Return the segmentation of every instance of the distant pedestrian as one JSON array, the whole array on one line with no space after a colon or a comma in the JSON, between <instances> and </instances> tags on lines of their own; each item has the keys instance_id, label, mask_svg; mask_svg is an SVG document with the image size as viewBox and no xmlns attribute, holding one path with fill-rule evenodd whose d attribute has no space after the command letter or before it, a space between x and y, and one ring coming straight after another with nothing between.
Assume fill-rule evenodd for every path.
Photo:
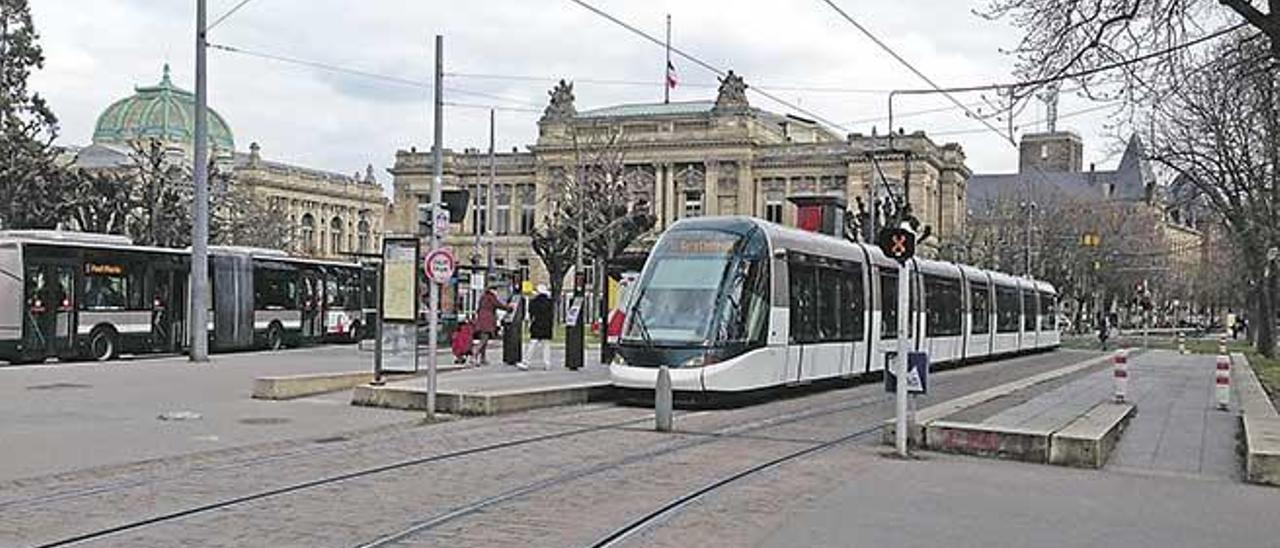
<instances>
[{"instance_id":1,"label":"distant pedestrian","mask_svg":"<svg viewBox=\"0 0 1280 548\"><path fill-rule=\"evenodd\" d=\"M512 307L502 302L493 289L497 284L487 287L481 297L475 319L474 331L479 340L479 346L476 352L478 365L488 365L486 352L488 341L497 334L497 309L510 311Z\"/></svg>"},{"instance_id":2,"label":"distant pedestrian","mask_svg":"<svg viewBox=\"0 0 1280 548\"><path fill-rule=\"evenodd\" d=\"M541 349L541 364L544 370L550 370L551 366L550 353L550 342L552 338L554 304L545 285L539 284L536 289L536 294L530 301L528 307L530 318L530 341L524 353L530 361L536 355L535 350ZM527 370L528 366L522 362L516 366L523 370Z\"/></svg>"},{"instance_id":3,"label":"distant pedestrian","mask_svg":"<svg viewBox=\"0 0 1280 548\"><path fill-rule=\"evenodd\" d=\"M1098 328L1098 336L1102 351L1107 351L1107 341L1109 336L1110 326L1110 321L1108 315L1104 313L1099 315Z\"/></svg>"}]
</instances>

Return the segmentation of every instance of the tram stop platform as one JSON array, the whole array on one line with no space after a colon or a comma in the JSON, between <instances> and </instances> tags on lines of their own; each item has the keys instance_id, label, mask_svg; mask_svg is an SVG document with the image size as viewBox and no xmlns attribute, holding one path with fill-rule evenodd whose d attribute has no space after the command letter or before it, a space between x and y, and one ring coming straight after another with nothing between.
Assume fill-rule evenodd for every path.
<instances>
[{"instance_id":1,"label":"tram stop platform","mask_svg":"<svg viewBox=\"0 0 1280 548\"><path fill-rule=\"evenodd\" d=\"M533 369L526 371L500 364L469 368L438 375L436 412L463 415L494 415L538 408L609 400L614 396L607 368L592 363L574 372L559 365L549 370ZM427 405L427 380L424 375L408 379L389 382L381 386L363 385L355 388L352 398L353 405L411 410L425 410Z\"/></svg>"},{"instance_id":2,"label":"tram stop platform","mask_svg":"<svg viewBox=\"0 0 1280 548\"><path fill-rule=\"evenodd\" d=\"M1215 355L1181 355L1170 350L1130 351L1126 402L1115 404L1112 357L1107 355L959 399L919 410L913 439L925 449L1061 465L1171 475L1229 479L1239 477L1235 438L1240 420L1234 396L1228 410L1218 410L1215 395ZM891 442L891 430L885 437Z\"/></svg>"}]
</instances>

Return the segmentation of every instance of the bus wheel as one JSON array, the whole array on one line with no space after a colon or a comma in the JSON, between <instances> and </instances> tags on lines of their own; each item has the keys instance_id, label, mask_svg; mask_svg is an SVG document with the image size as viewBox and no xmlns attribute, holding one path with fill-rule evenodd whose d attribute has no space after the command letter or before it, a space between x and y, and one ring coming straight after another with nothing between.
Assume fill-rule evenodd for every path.
<instances>
[{"instance_id":1,"label":"bus wheel","mask_svg":"<svg viewBox=\"0 0 1280 548\"><path fill-rule=\"evenodd\" d=\"M113 329L105 327L94 330L90 338L88 349L90 359L101 362L113 359L117 356L118 348L117 337Z\"/></svg>"},{"instance_id":2,"label":"bus wheel","mask_svg":"<svg viewBox=\"0 0 1280 548\"><path fill-rule=\"evenodd\" d=\"M284 346L284 342L283 331L279 324L273 323L269 328L267 335L267 345L269 350L275 351L281 350Z\"/></svg>"}]
</instances>

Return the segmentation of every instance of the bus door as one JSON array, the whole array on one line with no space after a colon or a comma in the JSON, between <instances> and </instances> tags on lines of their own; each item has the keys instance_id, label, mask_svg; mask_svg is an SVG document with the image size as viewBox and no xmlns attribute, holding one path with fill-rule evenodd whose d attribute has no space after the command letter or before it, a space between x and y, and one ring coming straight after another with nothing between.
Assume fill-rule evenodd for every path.
<instances>
[{"instance_id":1,"label":"bus door","mask_svg":"<svg viewBox=\"0 0 1280 548\"><path fill-rule=\"evenodd\" d=\"M314 341L323 335L323 281L319 272L312 270L301 270L302 290L302 317L301 336L304 341Z\"/></svg>"},{"instance_id":2,"label":"bus door","mask_svg":"<svg viewBox=\"0 0 1280 548\"><path fill-rule=\"evenodd\" d=\"M176 352L181 350L185 341L185 331L184 327L187 273L175 270L163 269L155 271L153 298L152 305L151 336L152 345L157 351Z\"/></svg>"},{"instance_id":3,"label":"bus door","mask_svg":"<svg viewBox=\"0 0 1280 548\"><path fill-rule=\"evenodd\" d=\"M32 259L25 269L25 295L26 311L24 321L24 345L34 357L63 356L71 354L74 348L76 293L75 287L76 267L71 264L48 263Z\"/></svg>"}]
</instances>

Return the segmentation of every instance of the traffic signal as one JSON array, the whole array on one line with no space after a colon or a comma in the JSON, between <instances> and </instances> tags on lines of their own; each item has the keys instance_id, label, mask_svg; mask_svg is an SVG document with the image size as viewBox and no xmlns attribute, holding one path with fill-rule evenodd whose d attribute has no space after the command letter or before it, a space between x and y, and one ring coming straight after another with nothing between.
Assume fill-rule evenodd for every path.
<instances>
[{"instance_id":1,"label":"traffic signal","mask_svg":"<svg viewBox=\"0 0 1280 548\"><path fill-rule=\"evenodd\" d=\"M878 243L881 250L886 256L901 263L910 259L915 255L916 247L916 234L906 227L885 227L879 234Z\"/></svg>"}]
</instances>

